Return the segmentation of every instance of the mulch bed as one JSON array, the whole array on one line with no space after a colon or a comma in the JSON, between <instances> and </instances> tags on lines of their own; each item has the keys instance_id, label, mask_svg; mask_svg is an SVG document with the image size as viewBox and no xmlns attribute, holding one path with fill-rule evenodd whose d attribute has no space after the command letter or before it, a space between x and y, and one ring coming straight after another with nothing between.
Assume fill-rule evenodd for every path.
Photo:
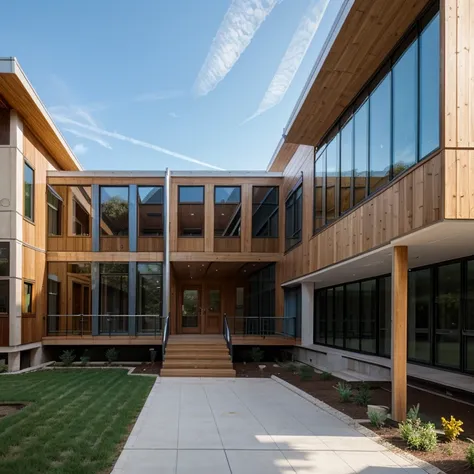
<instances>
[{"instance_id":1,"label":"mulch bed","mask_svg":"<svg viewBox=\"0 0 474 474\"><path fill-rule=\"evenodd\" d=\"M26 405L26 404L17 403L13 403L11 404L0 404L0 418L10 415L19 411L23 409Z\"/></svg>"},{"instance_id":2,"label":"mulch bed","mask_svg":"<svg viewBox=\"0 0 474 474\"><path fill-rule=\"evenodd\" d=\"M438 447L433 452L425 452L411 451L399 436L397 427L387 426L378 430L367 422L362 424L395 446L437 467L447 473L454 474L474 472L468 468L465 458L467 448L470 442L467 438L474 439L474 405L474 397L470 399L464 395L461 399L468 403L461 402L459 398L445 396L441 393L430 393L417 387L408 387L407 392L408 407L420 403L420 416L425 421L431 421L435 423L437 428L441 428L440 421L441 416L448 418L452 415L456 418L463 420L464 439L450 443L440 440ZM299 375L284 367L275 367L274 363L259 363L233 364L238 377L269 377L275 375L354 419L361 420L367 419L367 407L359 406L352 402L344 403L340 401L338 393L334 387L340 380L334 377L329 380L322 380L320 374L314 374L312 380L302 381ZM391 406L391 384L387 382L371 383L370 404ZM360 383L350 383L355 389ZM258 365L266 365L261 370Z\"/></svg>"},{"instance_id":3,"label":"mulch bed","mask_svg":"<svg viewBox=\"0 0 474 474\"><path fill-rule=\"evenodd\" d=\"M138 374L154 374L159 375L161 370L162 364L162 362L155 362L153 363L149 362L147 363L143 363L135 368L133 372L133 373Z\"/></svg>"}]
</instances>

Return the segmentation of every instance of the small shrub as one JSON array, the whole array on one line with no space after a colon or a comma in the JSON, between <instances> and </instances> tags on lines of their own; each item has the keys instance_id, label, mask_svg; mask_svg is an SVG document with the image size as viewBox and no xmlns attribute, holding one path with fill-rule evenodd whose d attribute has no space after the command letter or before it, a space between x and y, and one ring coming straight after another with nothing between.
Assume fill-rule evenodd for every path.
<instances>
[{"instance_id":1,"label":"small shrub","mask_svg":"<svg viewBox=\"0 0 474 474\"><path fill-rule=\"evenodd\" d=\"M464 430L460 427L464 423L460 420L456 420L452 415L449 421L442 417L441 416L441 420L443 427L444 433L448 441L454 441Z\"/></svg>"},{"instance_id":2,"label":"small shrub","mask_svg":"<svg viewBox=\"0 0 474 474\"><path fill-rule=\"evenodd\" d=\"M399 424L399 431L402 438L407 444L410 449L421 451L431 451L435 449L437 444L437 437L434 423L422 423L418 417L416 420L408 419L404 422Z\"/></svg>"},{"instance_id":3,"label":"small shrub","mask_svg":"<svg viewBox=\"0 0 474 474\"><path fill-rule=\"evenodd\" d=\"M466 452L466 459L468 466L472 469L474 469L474 444L470 444Z\"/></svg>"},{"instance_id":4,"label":"small shrub","mask_svg":"<svg viewBox=\"0 0 474 474\"><path fill-rule=\"evenodd\" d=\"M8 368L7 364L3 361L1 361L0 364L0 373L2 373L6 372Z\"/></svg>"},{"instance_id":5,"label":"small shrub","mask_svg":"<svg viewBox=\"0 0 474 474\"><path fill-rule=\"evenodd\" d=\"M74 350L64 350L60 357L59 357L62 362L64 366L71 366L76 358L76 356L74 352Z\"/></svg>"},{"instance_id":6,"label":"small shrub","mask_svg":"<svg viewBox=\"0 0 474 474\"><path fill-rule=\"evenodd\" d=\"M386 414L380 411L374 410L369 410L368 415L371 425L375 426L376 428L380 428L384 426L385 422L386 422L387 416Z\"/></svg>"},{"instance_id":7,"label":"small shrub","mask_svg":"<svg viewBox=\"0 0 474 474\"><path fill-rule=\"evenodd\" d=\"M80 358L81 365L86 366L90 361L90 356L88 354L88 350L86 349L83 354Z\"/></svg>"},{"instance_id":8,"label":"small shrub","mask_svg":"<svg viewBox=\"0 0 474 474\"><path fill-rule=\"evenodd\" d=\"M419 402L416 406L414 405L411 407L407 413L407 420L416 421L419 419L419 414L420 406Z\"/></svg>"},{"instance_id":9,"label":"small shrub","mask_svg":"<svg viewBox=\"0 0 474 474\"><path fill-rule=\"evenodd\" d=\"M111 363L117 361L119 354L118 350L117 350L113 347L106 350L105 356L110 365Z\"/></svg>"},{"instance_id":10,"label":"small shrub","mask_svg":"<svg viewBox=\"0 0 474 474\"><path fill-rule=\"evenodd\" d=\"M332 378L332 374L330 372L324 371L320 374L320 379L325 381L333 379Z\"/></svg>"},{"instance_id":11,"label":"small shrub","mask_svg":"<svg viewBox=\"0 0 474 474\"><path fill-rule=\"evenodd\" d=\"M314 373L314 369L313 368L305 364L300 366L299 370L300 380L303 381L307 381L312 379Z\"/></svg>"},{"instance_id":12,"label":"small shrub","mask_svg":"<svg viewBox=\"0 0 474 474\"><path fill-rule=\"evenodd\" d=\"M369 403L371 399L371 394L370 389L368 385L364 383L360 385L357 392L354 397L354 399L357 405L363 406L367 406Z\"/></svg>"},{"instance_id":13,"label":"small shrub","mask_svg":"<svg viewBox=\"0 0 474 474\"><path fill-rule=\"evenodd\" d=\"M250 356L253 362L257 363L262 361L264 356L264 352L258 347L252 347L251 351L250 352Z\"/></svg>"},{"instance_id":14,"label":"small shrub","mask_svg":"<svg viewBox=\"0 0 474 474\"><path fill-rule=\"evenodd\" d=\"M350 385L344 382L338 382L337 386L335 387L338 392L341 401L344 403L350 402L350 401L352 397L352 389Z\"/></svg>"},{"instance_id":15,"label":"small shrub","mask_svg":"<svg viewBox=\"0 0 474 474\"><path fill-rule=\"evenodd\" d=\"M157 351L153 348L151 348L150 351L150 359L151 363L154 363L156 361Z\"/></svg>"}]
</instances>

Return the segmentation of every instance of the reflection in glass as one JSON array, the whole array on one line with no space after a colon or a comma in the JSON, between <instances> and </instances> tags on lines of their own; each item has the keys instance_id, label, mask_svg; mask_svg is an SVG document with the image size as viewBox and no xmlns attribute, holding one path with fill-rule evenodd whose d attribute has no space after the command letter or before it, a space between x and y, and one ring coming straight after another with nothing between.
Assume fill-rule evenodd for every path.
<instances>
[{"instance_id":1,"label":"reflection in glass","mask_svg":"<svg viewBox=\"0 0 474 474\"><path fill-rule=\"evenodd\" d=\"M370 161L370 193L374 192L388 183L390 174L391 146L391 94L390 87L391 73L389 73L371 94L369 103L370 107L370 130L369 139Z\"/></svg>"},{"instance_id":2,"label":"reflection in glass","mask_svg":"<svg viewBox=\"0 0 474 474\"><path fill-rule=\"evenodd\" d=\"M328 145L326 151L326 223L328 224L335 220L338 215L336 204L337 197L336 193L337 185L337 177L339 169L338 161L339 157L339 136L336 136Z\"/></svg>"},{"instance_id":3,"label":"reflection in glass","mask_svg":"<svg viewBox=\"0 0 474 474\"><path fill-rule=\"evenodd\" d=\"M465 339L466 347L466 353L465 362L466 370L470 372L474 372L474 260L472 260L467 262L467 279L466 312L464 320L464 330L466 335Z\"/></svg>"},{"instance_id":4,"label":"reflection in glass","mask_svg":"<svg viewBox=\"0 0 474 474\"><path fill-rule=\"evenodd\" d=\"M418 45L416 40L404 53L393 68L393 152L394 156L393 163L393 175L394 177L401 173L416 163L417 145L417 101L418 79L417 75L418 65L417 51Z\"/></svg>"},{"instance_id":5,"label":"reflection in glass","mask_svg":"<svg viewBox=\"0 0 474 474\"><path fill-rule=\"evenodd\" d=\"M390 356L391 352L391 310L392 312L391 303L391 277L389 276L379 278L379 355Z\"/></svg>"},{"instance_id":6,"label":"reflection in glass","mask_svg":"<svg viewBox=\"0 0 474 474\"><path fill-rule=\"evenodd\" d=\"M71 217L68 226L69 231L68 232L69 235L84 236L90 236L91 197L92 191L90 186L71 186L67 187L68 207L72 208Z\"/></svg>"},{"instance_id":7,"label":"reflection in glass","mask_svg":"<svg viewBox=\"0 0 474 474\"><path fill-rule=\"evenodd\" d=\"M0 315L4 315L9 313L9 280L0 280Z\"/></svg>"},{"instance_id":8,"label":"reflection in glass","mask_svg":"<svg viewBox=\"0 0 474 474\"><path fill-rule=\"evenodd\" d=\"M137 266L137 316L137 333L155 332L161 330L161 320L156 317L162 315L162 263L139 263Z\"/></svg>"},{"instance_id":9,"label":"reflection in glass","mask_svg":"<svg viewBox=\"0 0 474 474\"><path fill-rule=\"evenodd\" d=\"M339 286L335 288L335 332L334 345L337 347L343 348L344 346L344 286Z\"/></svg>"},{"instance_id":10,"label":"reflection in glass","mask_svg":"<svg viewBox=\"0 0 474 474\"><path fill-rule=\"evenodd\" d=\"M128 315L128 264L114 263L100 264L100 315L110 315L110 318L100 317L99 319L101 332L128 332L128 316L118 317L113 315Z\"/></svg>"},{"instance_id":11,"label":"reflection in glass","mask_svg":"<svg viewBox=\"0 0 474 474\"><path fill-rule=\"evenodd\" d=\"M138 186L138 224L139 236L163 236L163 186L157 186L151 187L147 186Z\"/></svg>"},{"instance_id":12,"label":"reflection in glass","mask_svg":"<svg viewBox=\"0 0 474 474\"><path fill-rule=\"evenodd\" d=\"M331 288L327 290L326 310L327 318L327 335L326 344L330 345L334 345L334 290L335 289Z\"/></svg>"},{"instance_id":13,"label":"reflection in glass","mask_svg":"<svg viewBox=\"0 0 474 474\"><path fill-rule=\"evenodd\" d=\"M323 200L324 178L324 174L326 154L326 149L320 152L318 157L316 158L315 169L314 211L314 230L316 231L324 225Z\"/></svg>"},{"instance_id":14,"label":"reflection in glass","mask_svg":"<svg viewBox=\"0 0 474 474\"><path fill-rule=\"evenodd\" d=\"M179 186L178 189L179 198L178 205L178 228L179 236L184 237L202 237L204 234L204 186Z\"/></svg>"},{"instance_id":15,"label":"reflection in glass","mask_svg":"<svg viewBox=\"0 0 474 474\"><path fill-rule=\"evenodd\" d=\"M374 353L376 352L376 328L377 308L376 279L364 281L360 285L361 293L361 312L360 316L361 324L361 350L365 352Z\"/></svg>"},{"instance_id":16,"label":"reflection in glass","mask_svg":"<svg viewBox=\"0 0 474 474\"><path fill-rule=\"evenodd\" d=\"M57 194L53 190L49 185L47 188L47 207L48 213L47 217L48 221L48 236L56 236L61 235L61 219L62 201Z\"/></svg>"},{"instance_id":17,"label":"reflection in glass","mask_svg":"<svg viewBox=\"0 0 474 474\"><path fill-rule=\"evenodd\" d=\"M199 297L199 291L192 289L185 289L183 292L182 324L182 328L198 328L198 319Z\"/></svg>"},{"instance_id":18,"label":"reflection in glass","mask_svg":"<svg viewBox=\"0 0 474 474\"><path fill-rule=\"evenodd\" d=\"M34 220L34 172L32 168L25 162L23 171L24 175L24 190L23 188L24 196L24 216L30 220Z\"/></svg>"},{"instance_id":19,"label":"reflection in glass","mask_svg":"<svg viewBox=\"0 0 474 474\"><path fill-rule=\"evenodd\" d=\"M359 109L354 116L354 205L356 205L364 199L365 199L367 191L368 159L368 109L369 109L367 100Z\"/></svg>"},{"instance_id":20,"label":"reflection in glass","mask_svg":"<svg viewBox=\"0 0 474 474\"><path fill-rule=\"evenodd\" d=\"M352 283L347 285L346 286L346 334L345 347L349 349L360 350L359 312L359 302L360 292L359 283Z\"/></svg>"},{"instance_id":21,"label":"reflection in glass","mask_svg":"<svg viewBox=\"0 0 474 474\"><path fill-rule=\"evenodd\" d=\"M326 308L326 289L323 290L316 290L314 296L314 311L315 315L314 336L314 343L326 344L326 321L327 317Z\"/></svg>"},{"instance_id":22,"label":"reflection in glass","mask_svg":"<svg viewBox=\"0 0 474 474\"><path fill-rule=\"evenodd\" d=\"M230 187L216 186L214 189L215 193L214 216L214 233L216 237L237 237L240 235L241 217L241 191L240 187Z\"/></svg>"},{"instance_id":23,"label":"reflection in glass","mask_svg":"<svg viewBox=\"0 0 474 474\"><path fill-rule=\"evenodd\" d=\"M341 143L340 188L340 210L341 214L347 212L351 206L351 193L353 182L353 141L354 119L350 119L341 131Z\"/></svg>"},{"instance_id":24,"label":"reflection in glass","mask_svg":"<svg viewBox=\"0 0 474 474\"><path fill-rule=\"evenodd\" d=\"M278 237L278 220L279 198L279 192L278 187L253 186L252 191L253 195L252 200L252 237Z\"/></svg>"},{"instance_id":25,"label":"reflection in glass","mask_svg":"<svg viewBox=\"0 0 474 474\"><path fill-rule=\"evenodd\" d=\"M286 251L301 241L302 232L302 185L300 185L288 198L285 204L286 217L285 224L285 235L286 239L285 244Z\"/></svg>"},{"instance_id":26,"label":"reflection in glass","mask_svg":"<svg viewBox=\"0 0 474 474\"><path fill-rule=\"evenodd\" d=\"M127 236L128 234L129 223L128 210L129 201L128 196L129 191L128 187L122 187L102 186L100 189L100 221L101 235L106 236Z\"/></svg>"}]
</instances>

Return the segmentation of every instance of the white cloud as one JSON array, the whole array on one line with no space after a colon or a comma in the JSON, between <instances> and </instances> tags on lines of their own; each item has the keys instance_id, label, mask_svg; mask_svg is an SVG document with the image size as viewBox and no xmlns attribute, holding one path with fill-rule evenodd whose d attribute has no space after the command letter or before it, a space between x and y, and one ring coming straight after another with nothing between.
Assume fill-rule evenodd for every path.
<instances>
[{"instance_id":1,"label":"white cloud","mask_svg":"<svg viewBox=\"0 0 474 474\"><path fill-rule=\"evenodd\" d=\"M77 143L73 148L73 150L74 154L78 155L82 155L86 153L87 153L88 149L84 144L80 143Z\"/></svg>"},{"instance_id":2,"label":"white cloud","mask_svg":"<svg viewBox=\"0 0 474 474\"><path fill-rule=\"evenodd\" d=\"M166 90L162 91L148 93L144 93L137 96L132 100L135 102L151 102L176 98L184 95L184 91L180 90Z\"/></svg>"},{"instance_id":3,"label":"white cloud","mask_svg":"<svg viewBox=\"0 0 474 474\"><path fill-rule=\"evenodd\" d=\"M216 166L196 159L150 143L120 134L116 132L111 132L101 128L95 127L91 125L79 122L66 116L55 114L54 117L57 122L70 125L84 129L98 135L105 136L146 148L189 162L213 169L218 170L222 170L224 169Z\"/></svg>"},{"instance_id":4,"label":"white cloud","mask_svg":"<svg viewBox=\"0 0 474 474\"><path fill-rule=\"evenodd\" d=\"M108 149L112 149L112 146L105 140L94 134L76 130L74 129L68 128L64 128L63 130L72 134L78 137L86 139L94 142Z\"/></svg>"},{"instance_id":5,"label":"white cloud","mask_svg":"<svg viewBox=\"0 0 474 474\"><path fill-rule=\"evenodd\" d=\"M317 31L329 3L329 0L313 0L298 26L283 57L273 78L268 87L266 92L255 113L244 121L244 123L249 121L277 105L283 98L290 86L296 74Z\"/></svg>"},{"instance_id":6,"label":"white cloud","mask_svg":"<svg viewBox=\"0 0 474 474\"><path fill-rule=\"evenodd\" d=\"M180 117L177 113L173 112L169 112L168 116L169 115L172 118L176 119Z\"/></svg>"},{"instance_id":7,"label":"white cloud","mask_svg":"<svg viewBox=\"0 0 474 474\"><path fill-rule=\"evenodd\" d=\"M241 55L249 45L258 29L280 0L233 0L225 15L213 40L207 56L194 84L194 90L197 95L203 96L212 91L217 85L230 71Z\"/></svg>"}]
</instances>

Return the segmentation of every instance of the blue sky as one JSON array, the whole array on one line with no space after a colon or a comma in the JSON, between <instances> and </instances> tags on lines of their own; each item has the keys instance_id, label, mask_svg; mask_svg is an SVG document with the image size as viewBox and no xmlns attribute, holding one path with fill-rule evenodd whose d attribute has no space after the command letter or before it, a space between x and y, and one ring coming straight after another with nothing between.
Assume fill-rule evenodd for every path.
<instances>
[{"instance_id":1,"label":"blue sky","mask_svg":"<svg viewBox=\"0 0 474 474\"><path fill-rule=\"evenodd\" d=\"M0 30L0 55L16 57L69 143L86 169L162 170L167 167L178 170L204 169L248 170L265 169L342 3L342 0L71 0L18 0L9 3L4 14L9 19Z\"/></svg>"}]
</instances>

